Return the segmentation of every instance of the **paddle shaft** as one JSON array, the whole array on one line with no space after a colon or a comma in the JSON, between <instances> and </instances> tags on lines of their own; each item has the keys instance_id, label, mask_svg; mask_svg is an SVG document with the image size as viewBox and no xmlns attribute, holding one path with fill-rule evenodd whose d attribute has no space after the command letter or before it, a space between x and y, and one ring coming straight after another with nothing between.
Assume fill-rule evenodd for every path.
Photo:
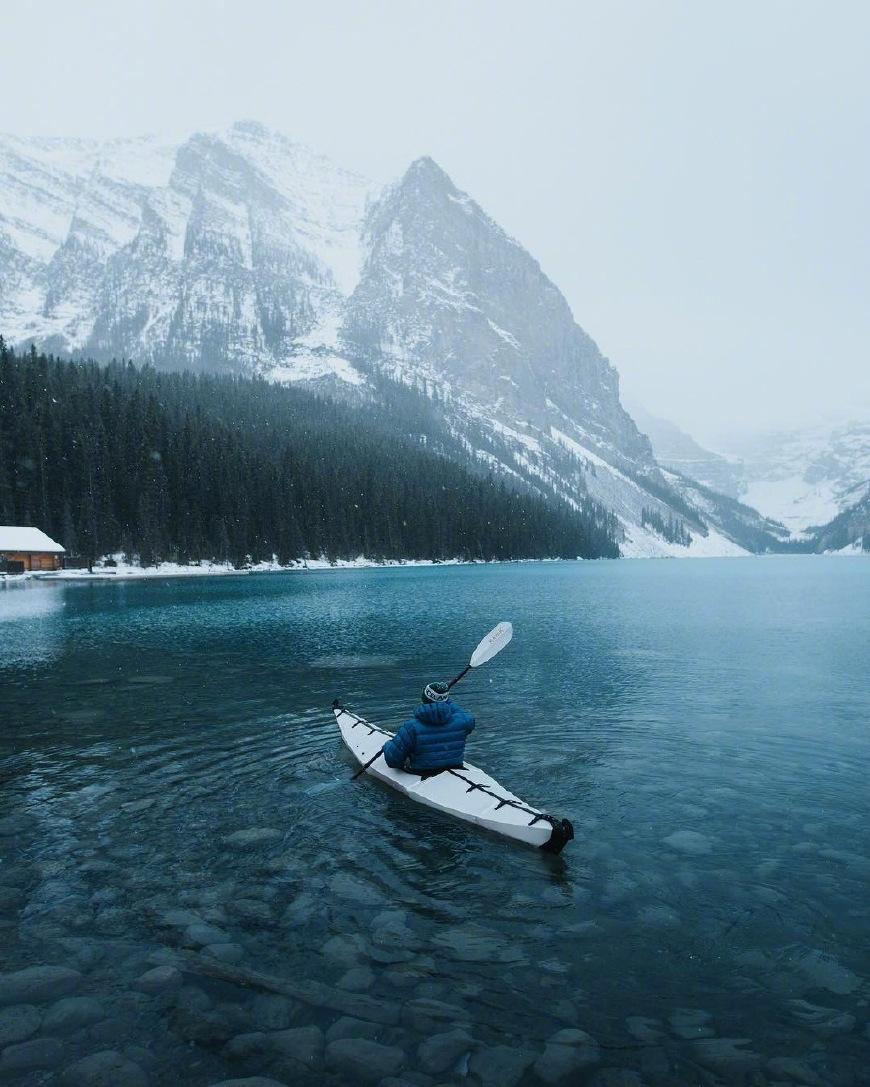
<instances>
[{"instance_id":1,"label":"paddle shaft","mask_svg":"<svg viewBox=\"0 0 870 1087\"><path fill-rule=\"evenodd\" d=\"M469 664L448 684L448 690L452 689L471 669L471 665Z\"/></svg>"}]
</instances>

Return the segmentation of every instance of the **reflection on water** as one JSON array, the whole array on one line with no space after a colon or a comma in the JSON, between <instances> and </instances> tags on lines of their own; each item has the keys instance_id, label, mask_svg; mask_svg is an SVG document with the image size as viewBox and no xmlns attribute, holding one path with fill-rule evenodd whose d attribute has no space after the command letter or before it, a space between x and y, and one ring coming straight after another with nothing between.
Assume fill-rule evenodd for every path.
<instances>
[{"instance_id":1,"label":"reflection on water","mask_svg":"<svg viewBox=\"0 0 870 1087\"><path fill-rule=\"evenodd\" d=\"M17 664L48 663L60 652L62 635L61 619L64 605L63 593L28 581L18 584L10 584L4 580L0 584L0 668Z\"/></svg>"},{"instance_id":2,"label":"reflection on water","mask_svg":"<svg viewBox=\"0 0 870 1087\"><path fill-rule=\"evenodd\" d=\"M0 1083L202 1085L259 1074L284 1084L589 1084L593 1087L810 1084L843 1087L868 1082L868 640L866 563L804 559L412 569L141 584L46 586L0 596ZM354 783L328 707L335 696L391 727L405 719L424 681L456 674L481 634L505 617L516 625L513 645L456 691L479 720L470 757L528 800L574 820L578 838L557 858L507 843L425 810L365 778Z\"/></svg>"}]
</instances>

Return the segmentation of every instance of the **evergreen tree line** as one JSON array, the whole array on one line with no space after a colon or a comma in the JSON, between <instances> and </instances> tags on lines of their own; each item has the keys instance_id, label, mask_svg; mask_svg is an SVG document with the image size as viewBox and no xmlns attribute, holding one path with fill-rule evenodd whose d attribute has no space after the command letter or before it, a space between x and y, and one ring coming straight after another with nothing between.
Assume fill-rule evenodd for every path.
<instances>
[{"instance_id":1,"label":"evergreen tree line","mask_svg":"<svg viewBox=\"0 0 870 1087\"><path fill-rule=\"evenodd\" d=\"M654 508L642 507L642 525L651 527L661 536L669 542L688 547L692 541L692 537L682 521L670 516L665 520L661 514Z\"/></svg>"},{"instance_id":2,"label":"evergreen tree line","mask_svg":"<svg viewBox=\"0 0 870 1087\"><path fill-rule=\"evenodd\" d=\"M282 562L308 557L394 559L491 559L618 556L613 516L592 504L580 512L456 461L447 431L422 418L416 438L399 426L389 404L352 407L299 390L248 378L159 371L126 363L71 362L35 352L16 354L0 340L0 524L36 525L88 562L119 551L148 565L163 560L185 562L206 559L242 564L277 558Z\"/></svg>"}]
</instances>

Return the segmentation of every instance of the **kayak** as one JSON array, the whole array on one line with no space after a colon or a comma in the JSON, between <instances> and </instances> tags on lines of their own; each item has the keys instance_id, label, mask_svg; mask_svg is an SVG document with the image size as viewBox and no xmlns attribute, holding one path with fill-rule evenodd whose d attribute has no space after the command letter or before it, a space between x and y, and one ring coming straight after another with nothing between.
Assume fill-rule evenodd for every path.
<instances>
[{"instance_id":1,"label":"kayak","mask_svg":"<svg viewBox=\"0 0 870 1087\"><path fill-rule=\"evenodd\" d=\"M389 767L383 758L378 758L366 769L367 773L419 803L483 828L552 853L558 853L575 836L572 825L568 819L558 819L525 803L480 769L466 763L461 769L449 769L428 777ZM359 763L365 766L394 734L372 724L336 702L332 708L344 742Z\"/></svg>"}]
</instances>

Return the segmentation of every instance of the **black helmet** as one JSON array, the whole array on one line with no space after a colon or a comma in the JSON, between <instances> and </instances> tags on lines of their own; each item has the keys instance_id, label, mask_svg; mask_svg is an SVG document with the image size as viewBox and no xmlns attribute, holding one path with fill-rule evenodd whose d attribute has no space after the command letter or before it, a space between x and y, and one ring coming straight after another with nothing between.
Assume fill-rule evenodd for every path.
<instances>
[{"instance_id":1,"label":"black helmet","mask_svg":"<svg viewBox=\"0 0 870 1087\"><path fill-rule=\"evenodd\" d=\"M449 688L448 684L441 682L435 682L426 685L422 692L422 698L424 703L431 703L444 701L448 698L449 692Z\"/></svg>"}]
</instances>

